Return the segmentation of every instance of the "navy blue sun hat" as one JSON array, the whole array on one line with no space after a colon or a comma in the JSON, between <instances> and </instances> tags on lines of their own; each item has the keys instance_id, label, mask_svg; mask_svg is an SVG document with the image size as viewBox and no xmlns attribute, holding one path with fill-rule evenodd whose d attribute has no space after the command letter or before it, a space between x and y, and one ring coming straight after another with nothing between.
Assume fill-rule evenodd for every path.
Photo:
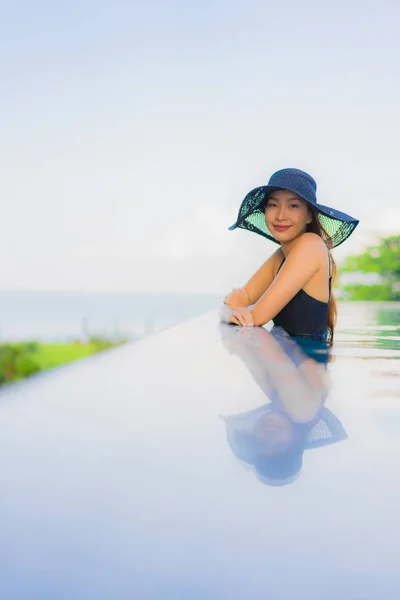
<instances>
[{"instance_id":1,"label":"navy blue sun hat","mask_svg":"<svg viewBox=\"0 0 400 600\"><path fill-rule=\"evenodd\" d=\"M259 456L260 443L255 440L253 433L256 422L263 416L269 412L274 412L272 404L267 404L246 412L227 416L221 416L226 428L227 441L234 456L243 463L252 466L259 480L269 485L280 486L293 482L299 476L302 466L304 450L315 449L334 444L347 439L347 434L338 418L326 407L322 407L315 419L310 424L292 424L297 431L296 440L292 447L278 457Z\"/></svg>"},{"instance_id":2,"label":"navy blue sun hat","mask_svg":"<svg viewBox=\"0 0 400 600\"><path fill-rule=\"evenodd\" d=\"M316 212L321 225L323 239L330 248L337 247L349 237L360 221L343 212L318 203L316 195L317 187L316 181L306 172L293 168L286 168L276 172L271 176L267 185L255 188L246 195L239 209L237 220L228 230L238 228L247 229L265 237L276 243L279 243L270 232L265 221L265 209L267 200L271 192L279 190L289 190L304 199L313 211Z\"/></svg>"}]
</instances>

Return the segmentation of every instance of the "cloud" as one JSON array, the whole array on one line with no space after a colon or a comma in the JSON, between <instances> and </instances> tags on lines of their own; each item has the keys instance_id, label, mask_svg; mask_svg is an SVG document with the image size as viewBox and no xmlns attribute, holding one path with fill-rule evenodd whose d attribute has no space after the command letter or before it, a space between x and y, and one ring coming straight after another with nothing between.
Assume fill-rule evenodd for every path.
<instances>
[{"instance_id":1,"label":"cloud","mask_svg":"<svg viewBox=\"0 0 400 600\"><path fill-rule=\"evenodd\" d=\"M197 257L203 257L206 262L210 256L217 257L228 253L232 246L232 238L224 234L227 229L229 221L229 210L209 204L201 204L194 209L186 216L182 218L177 217L162 233L160 237L154 244L154 250L158 255L168 259L184 261Z\"/></svg>"}]
</instances>

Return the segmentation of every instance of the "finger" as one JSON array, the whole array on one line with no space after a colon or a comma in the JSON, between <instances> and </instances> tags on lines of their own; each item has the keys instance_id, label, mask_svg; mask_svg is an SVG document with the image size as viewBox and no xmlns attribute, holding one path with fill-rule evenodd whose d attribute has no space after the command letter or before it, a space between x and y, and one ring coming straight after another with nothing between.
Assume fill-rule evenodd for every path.
<instances>
[{"instance_id":1,"label":"finger","mask_svg":"<svg viewBox=\"0 0 400 600\"><path fill-rule=\"evenodd\" d=\"M241 314L237 314L236 317L237 320L239 325L243 327L244 325L245 327L245 322L243 316Z\"/></svg>"},{"instance_id":2,"label":"finger","mask_svg":"<svg viewBox=\"0 0 400 600\"><path fill-rule=\"evenodd\" d=\"M247 312L244 316L244 317L246 321L246 326L248 327L252 327L254 325L253 318L251 313Z\"/></svg>"},{"instance_id":3,"label":"finger","mask_svg":"<svg viewBox=\"0 0 400 600\"><path fill-rule=\"evenodd\" d=\"M246 324L245 317L243 315L239 314L237 317L239 321L241 326L246 326Z\"/></svg>"},{"instance_id":4,"label":"finger","mask_svg":"<svg viewBox=\"0 0 400 600\"><path fill-rule=\"evenodd\" d=\"M241 324L238 321L236 316L232 314L229 317L228 322L232 324L239 325Z\"/></svg>"},{"instance_id":5,"label":"finger","mask_svg":"<svg viewBox=\"0 0 400 600\"><path fill-rule=\"evenodd\" d=\"M248 324L248 317L247 313L242 310L238 309L236 309L233 313L236 318L239 322L241 326L246 327Z\"/></svg>"}]
</instances>

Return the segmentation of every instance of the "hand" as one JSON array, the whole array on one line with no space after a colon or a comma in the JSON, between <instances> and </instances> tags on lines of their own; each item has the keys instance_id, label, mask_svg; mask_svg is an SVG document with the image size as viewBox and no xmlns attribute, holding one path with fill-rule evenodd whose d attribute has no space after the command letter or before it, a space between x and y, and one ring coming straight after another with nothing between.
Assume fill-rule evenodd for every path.
<instances>
[{"instance_id":1,"label":"hand","mask_svg":"<svg viewBox=\"0 0 400 600\"><path fill-rule=\"evenodd\" d=\"M252 349L260 346L260 340L259 336L261 330L268 334L268 332L262 328L258 327L244 327L240 326L230 327L229 324L224 323L220 323L219 328L219 333L223 347L231 354L235 354L240 356Z\"/></svg>"},{"instance_id":2,"label":"hand","mask_svg":"<svg viewBox=\"0 0 400 600\"><path fill-rule=\"evenodd\" d=\"M245 307L238 307L232 311L228 318L227 322L229 323L238 325L244 327L253 327L254 325L253 318L251 312Z\"/></svg>"}]
</instances>

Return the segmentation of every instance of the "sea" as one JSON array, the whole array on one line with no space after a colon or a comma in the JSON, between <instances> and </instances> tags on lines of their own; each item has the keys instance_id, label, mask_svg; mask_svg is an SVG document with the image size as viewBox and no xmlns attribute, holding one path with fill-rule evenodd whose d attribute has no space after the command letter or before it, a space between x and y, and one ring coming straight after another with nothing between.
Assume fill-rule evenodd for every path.
<instances>
[{"instance_id":1,"label":"sea","mask_svg":"<svg viewBox=\"0 0 400 600\"><path fill-rule=\"evenodd\" d=\"M75 340L84 340L95 336L116 339L124 338L133 340L158 332L213 309L217 309L222 304L222 295L215 294L83 292L0 291L0 343L15 341L28 341L67 342ZM365 340L368 336L387 344L400 344L400 303L350 302L339 301L338 306L338 323L334 338L339 341L352 344L359 338Z\"/></svg>"},{"instance_id":2,"label":"sea","mask_svg":"<svg viewBox=\"0 0 400 600\"><path fill-rule=\"evenodd\" d=\"M101 292L0 291L0 342L37 340L51 342L67 342L79 339L83 341L89 337L98 336L114 339L126 338L132 340L161 331L178 323L217 307L221 304L222 295L211 294Z\"/></svg>"}]
</instances>

